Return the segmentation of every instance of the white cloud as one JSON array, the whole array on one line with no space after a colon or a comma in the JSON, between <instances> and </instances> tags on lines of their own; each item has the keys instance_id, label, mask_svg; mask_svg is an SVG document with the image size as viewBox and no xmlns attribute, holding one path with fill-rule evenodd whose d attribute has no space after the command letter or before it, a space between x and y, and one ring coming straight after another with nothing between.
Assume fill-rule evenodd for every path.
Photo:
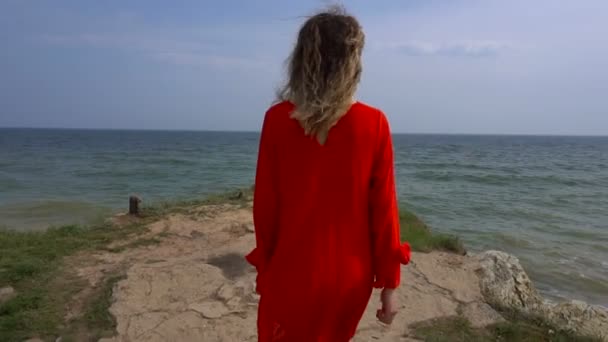
<instances>
[{"instance_id":1,"label":"white cloud","mask_svg":"<svg viewBox=\"0 0 608 342\"><path fill-rule=\"evenodd\" d=\"M513 48L513 45L508 43L495 41L483 41L469 40L465 41L442 42L438 43L434 42L412 41L397 43L386 44L380 48L387 48L393 51L412 56L441 56L464 57L486 57L495 56L505 50Z\"/></svg>"},{"instance_id":2,"label":"white cloud","mask_svg":"<svg viewBox=\"0 0 608 342\"><path fill-rule=\"evenodd\" d=\"M66 46L87 46L96 48L115 49L121 49L127 51L140 53L152 59L180 66L208 66L226 68L257 68L264 67L267 63L262 59L256 56L244 57L239 55L226 52L216 45L203 43L201 37L182 37L179 32L151 32L147 33L123 33L119 34L109 33L85 33L69 35L41 35L42 42L53 45Z\"/></svg>"},{"instance_id":3,"label":"white cloud","mask_svg":"<svg viewBox=\"0 0 608 342\"><path fill-rule=\"evenodd\" d=\"M158 60L170 63L175 65L190 66L209 66L225 68L255 68L264 67L264 63L258 59L254 58L247 58L230 56L214 55L204 53L171 51L173 52L159 52L154 54L154 57Z\"/></svg>"}]
</instances>

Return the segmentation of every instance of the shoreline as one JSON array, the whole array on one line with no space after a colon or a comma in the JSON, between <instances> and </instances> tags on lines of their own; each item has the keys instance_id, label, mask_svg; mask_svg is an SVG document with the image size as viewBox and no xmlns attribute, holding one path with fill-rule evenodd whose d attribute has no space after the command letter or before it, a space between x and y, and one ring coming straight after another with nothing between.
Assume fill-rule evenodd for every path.
<instances>
[{"instance_id":1,"label":"shoreline","mask_svg":"<svg viewBox=\"0 0 608 342\"><path fill-rule=\"evenodd\" d=\"M206 130L202 129L198 130L186 129L153 129L131 128L107 128L57 127L38 127L16 126L0 126L0 130L29 130L52 131L96 131L141 132L175 132L180 133L184 132L189 133L232 133L236 134L243 133L261 134L259 130ZM438 136L464 136L517 137L551 137L582 138L596 138L607 139L608 135L589 134L585 135L567 133L559 134L537 133L476 133L472 132L458 133L424 132L405 132L399 131L392 134L395 135L407 135Z\"/></svg>"},{"instance_id":2,"label":"shoreline","mask_svg":"<svg viewBox=\"0 0 608 342\"><path fill-rule=\"evenodd\" d=\"M608 268L600 262L608 259L608 236L606 230L608 199L601 192L607 180L602 171L607 162L604 153L608 145L603 141L562 138L474 138L447 136L399 136L394 138L397 188L400 200L437 231L455 234L462 238L470 250L500 249L518 256L544 293L565 298L577 298L588 302L608 305ZM77 208L82 203L121 209L125 207L127 193L141 194L147 202L196 197L249 185L255 172L257 134L201 134L176 133L124 134L112 132L102 134L47 132L9 133L1 151L8 158L0 162L3 172L0 177L0 224L15 228L31 228L26 224L18 224L21 218L36 218L38 228L44 229L51 223L58 225L81 221L80 216L88 216L86 208ZM27 201L61 199L77 207L66 210L53 204L28 209ZM13 212L2 205L26 201L24 208ZM45 221L46 212L52 221Z\"/></svg>"},{"instance_id":3,"label":"shoreline","mask_svg":"<svg viewBox=\"0 0 608 342\"><path fill-rule=\"evenodd\" d=\"M167 253L179 257L174 244L177 240L188 245L194 240L218 239L224 236L232 236L242 240L236 248L240 251L250 247L253 229L250 220L250 189L212 196L202 200L195 200L144 208L142 217L118 216L100 226L88 229L71 226L35 233L0 232L0 247L9 249L8 257L0 258L0 301L0 340L21 340L32 337L51 339L56 337L85 336L96 339L121 334L121 316L114 308L122 302L120 288L133 281L133 269L146 267L150 254ZM408 276L435 283L445 282L444 287L457 286L461 277L472 284L477 282L473 264L482 263L478 257L484 253L465 256L464 246L457 237L435 233L411 212L402 210L403 239L410 240L421 264L414 259L415 267L403 268ZM532 306L545 307L528 278L523 289L517 286L517 291L528 290L530 302L493 311L508 318L509 328L525 326L523 333L537 333L538 327L528 315L546 314L549 321L551 314ZM453 328L450 316L441 315L453 309L451 305L446 304L446 312L439 313L414 328L403 327L413 336L428 328L429 324ZM508 324L494 322L486 327L471 326L457 321L467 333L483 336L494 333L495 324ZM238 258L207 261L210 265L229 270L234 267L243 267ZM469 294L476 304L475 308L486 308L483 304L497 299L480 299L485 287L480 285L479 294ZM446 297L446 302L459 304L454 308L461 307L458 295L438 292ZM558 327L543 323L544 333L562 333ZM224 230L216 230L227 222L217 221L217 217L229 217L230 223ZM250 277L250 269L242 268L238 277ZM49 247L49 240L55 249L38 254L41 248ZM194 244L191 253L207 255ZM522 280L524 273L510 274L511 279ZM457 260L464 266L448 265L452 259ZM446 274L434 273L434 268L438 267ZM431 267L427 270L411 270L426 266ZM221 244L208 247L222 249ZM502 288L499 292L516 292ZM494 308L507 305L493 303ZM207 268L201 272L216 272ZM466 305L461 308L466 310L473 309ZM411 279L403 279L406 286ZM36 324L30 321L38 316ZM458 289L455 293L471 289ZM513 309L517 314L506 313Z\"/></svg>"},{"instance_id":4,"label":"shoreline","mask_svg":"<svg viewBox=\"0 0 608 342\"><path fill-rule=\"evenodd\" d=\"M123 206L116 206L110 207L106 205L95 206L94 202L70 201L49 201L50 205L45 201L35 202L36 206L24 205L22 206L28 210L34 207L43 206L47 211L47 207L52 208L66 204L71 209L81 207L86 209L94 214L89 215L88 213L82 214L80 220L74 220L67 218L71 215L68 210L57 216L61 218L56 220L57 223L52 225L44 224L47 220L40 218L29 218L21 226L27 225L34 228L28 229L20 229L10 225L0 225L0 232L7 231L24 233L31 232L43 232L53 227L72 226L76 225L82 227L96 226L101 224L109 217L120 213ZM531 272L530 276L537 282L545 286L540 286L539 291L545 296L556 302L572 299L572 298L608 308L608 302L605 300L598 302L597 298L601 298L601 294L587 295L581 289L577 292L570 290L553 287L545 279L546 275ZM427 226L426 223L419 219L417 215L402 205L400 211L403 222L410 222L409 218L411 218L416 222L420 222L420 226ZM183 199L160 201L152 202L152 206L161 206L165 203L177 203L197 202L196 197L189 199L182 197ZM474 244L467 243L466 249L468 252L480 253L489 248L480 248ZM601 283L601 279L591 278L579 275L579 278L574 281L585 282ZM527 268L531 268L530 263L529 256L522 258L521 255L506 248L511 254L518 255ZM456 237L461 238L457 234L448 232L446 233L433 230L434 235L440 235L447 238L452 237ZM462 240L457 242L463 247L452 247L458 249L464 249ZM574 279L578 275L570 275ZM204 195L198 198L205 198ZM493 246L488 249L495 249Z\"/></svg>"}]
</instances>

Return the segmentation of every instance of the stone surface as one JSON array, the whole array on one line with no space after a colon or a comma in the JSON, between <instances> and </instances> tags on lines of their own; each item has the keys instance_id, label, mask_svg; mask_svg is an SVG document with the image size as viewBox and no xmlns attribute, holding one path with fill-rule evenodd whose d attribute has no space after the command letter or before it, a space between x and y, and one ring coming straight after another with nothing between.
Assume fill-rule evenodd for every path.
<instances>
[{"instance_id":1,"label":"stone surface","mask_svg":"<svg viewBox=\"0 0 608 342\"><path fill-rule=\"evenodd\" d=\"M597 306L590 305L584 302L578 301L571 301L558 304L545 304L540 313L541 315L545 317L554 325L563 329L575 331L588 336L600 337L608 341L608 311L604 308Z\"/></svg>"},{"instance_id":2,"label":"stone surface","mask_svg":"<svg viewBox=\"0 0 608 342\"><path fill-rule=\"evenodd\" d=\"M475 301L467 304L463 306L462 311L462 315L470 322L472 327L479 328L487 326L493 324L505 321L503 317L491 307L487 303Z\"/></svg>"},{"instance_id":3,"label":"stone surface","mask_svg":"<svg viewBox=\"0 0 608 342\"><path fill-rule=\"evenodd\" d=\"M130 262L126 278L114 287L114 302L110 310L117 320L117 336L106 341L256 341L256 322L259 297L255 292L255 269L243 261L244 256L254 247L255 237L251 230L239 227L252 227L251 210L246 208L212 207L210 211L202 208L193 214L176 214L153 224L149 230L155 233L168 232L162 242L152 249L127 251L119 257ZM472 319L482 321L481 315L492 315L484 305L478 278L474 271L478 267L476 259L445 253L436 252L428 254L414 253L412 265L402 267L402 285L397 292L397 299L402 305L394 324L388 327L377 322L375 314L379 306L379 291L374 291L354 341L414 341L413 337L408 337L410 324L441 317L457 315L464 308ZM99 258L106 262L122 262L114 255L104 255Z\"/></svg>"},{"instance_id":4,"label":"stone surface","mask_svg":"<svg viewBox=\"0 0 608 342\"><path fill-rule=\"evenodd\" d=\"M487 251L476 256L479 262L479 267L478 272L480 280L480 285L482 293L487 302L498 307L505 307L532 313L542 306L543 301L530 279L517 258L509 254L498 251Z\"/></svg>"},{"instance_id":5,"label":"stone surface","mask_svg":"<svg viewBox=\"0 0 608 342\"><path fill-rule=\"evenodd\" d=\"M578 334L601 338L608 342L608 309L578 301L572 301L556 304L546 302L538 293L517 258L504 252L494 251L488 251L474 256L480 262L478 271L481 291L487 302L497 307L507 308L539 316L556 327L568 331L573 331Z\"/></svg>"},{"instance_id":6,"label":"stone surface","mask_svg":"<svg viewBox=\"0 0 608 342\"><path fill-rule=\"evenodd\" d=\"M224 284L219 290L217 296L218 294L218 298L224 301L228 301L234 297L235 297L235 290L233 286L226 284Z\"/></svg>"},{"instance_id":7,"label":"stone surface","mask_svg":"<svg viewBox=\"0 0 608 342\"><path fill-rule=\"evenodd\" d=\"M208 319L215 319L219 318L223 316L229 312L225 305L223 303L216 301L212 302L208 302L192 304L188 308L199 313L204 317Z\"/></svg>"},{"instance_id":8,"label":"stone surface","mask_svg":"<svg viewBox=\"0 0 608 342\"><path fill-rule=\"evenodd\" d=\"M95 270L105 270L108 264L128 265L126 278L117 283L113 292L113 302L110 311L117 319L117 336L101 340L105 342L131 341L228 341L256 342L256 322L259 297L255 292L255 269L243 261L244 256L254 247L255 237L251 230L241 227L253 227L251 209L233 206L220 205L196 208L188 213L175 214L150 225L150 234L163 234L162 242L152 248L130 249L122 253L100 253L95 268L81 273L94 278ZM549 307L544 304L516 258L502 252L488 252L469 257L439 252L426 254L413 253L411 265L402 267L401 287L395 292L401 308L392 326L381 325L374 316L380 305L379 291L374 291L353 341L358 342L416 341L411 335L409 326L414 323L461 314L478 327L498 322L503 318L486 303L489 298L493 303L525 310L542 309L559 325L583 331L597 331L605 328L605 316L579 303Z\"/></svg>"}]
</instances>

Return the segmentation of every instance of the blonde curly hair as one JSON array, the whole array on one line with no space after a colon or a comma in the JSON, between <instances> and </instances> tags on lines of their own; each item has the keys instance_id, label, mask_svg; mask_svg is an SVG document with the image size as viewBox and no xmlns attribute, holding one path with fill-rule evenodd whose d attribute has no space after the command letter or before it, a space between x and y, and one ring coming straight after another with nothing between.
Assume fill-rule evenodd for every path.
<instances>
[{"instance_id":1,"label":"blonde curly hair","mask_svg":"<svg viewBox=\"0 0 608 342\"><path fill-rule=\"evenodd\" d=\"M322 145L325 141L330 129L348 110L352 104L362 71L361 57L365 39L362 28L356 18L350 15L341 7L332 7L327 10L310 17L300 29L295 47L288 60L288 79L284 87L279 92L278 101L289 101L294 104L295 108L291 116L299 121L304 130L306 135L315 136Z\"/></svg>"}]
</instances>

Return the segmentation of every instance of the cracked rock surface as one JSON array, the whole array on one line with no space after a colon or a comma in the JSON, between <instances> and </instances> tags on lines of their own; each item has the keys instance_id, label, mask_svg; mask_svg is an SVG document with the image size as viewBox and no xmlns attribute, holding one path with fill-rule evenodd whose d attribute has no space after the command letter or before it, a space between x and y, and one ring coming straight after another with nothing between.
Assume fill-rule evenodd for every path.
<instances>
[{"instance_id":1,"label":"cracked rock surface","mask_svg":"<svg viewBox=\"0 0 608 342\"><path fill-rule=\"evenodd\" d=\"M556 304L545 301L539 294L518 260L515 256L499 251L487 251L475 257L479 262L479 272L481 290L486 300L498 307L506 307L542 317L555 326L566 330L570 330L584 335L601 337L608 342L608 309L578 301L572 301Z\"/></svg>"},{"instance_id":2,"label":"cracked rock surface","mask_svg":"<svg viewBox=\"0 0 608 342\"><path fill-rule=\"evenodd\" d=\"M120 253L101 253L96 256L99 263L90 269L82 270L82 274L94 274L94 268L104 269L110 264L126 265L126 277L114 286L113 301L110 311L117 321L116 336L99 340L104 342L167 341L256 341L256 316L259 297L255 292L255 270L245 262L244 257L254 246L255 238L252 229L251 208L223 205L197 208L186 213L174 214L150 226L150 235L162 237L160 244L126 250ZM390 328L381 324L374 317L379 305L379 291L374 292L353 341L415 341L409 327L413 323L449 316L462 315L479 327L501 321L502 317L485 302L484 289L484 272L490 272L491 264L487 259L437 252L427 254L413 253L411 264L402 268L402 286L396 291L401 309ZM501 274L495 275L495 281L502 281Z\"/></svg>"}]
</instances>

